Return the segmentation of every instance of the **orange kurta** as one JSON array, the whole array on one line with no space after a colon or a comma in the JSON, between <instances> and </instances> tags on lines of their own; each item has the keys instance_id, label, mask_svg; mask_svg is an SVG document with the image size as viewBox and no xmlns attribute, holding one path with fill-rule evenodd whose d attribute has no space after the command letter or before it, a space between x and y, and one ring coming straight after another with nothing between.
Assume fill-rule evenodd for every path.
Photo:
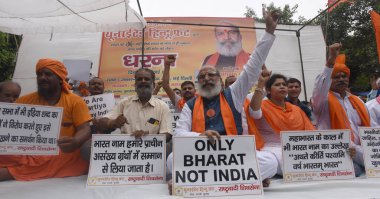
<instances>
[{"instance_id":1,"label":"orange kurta","mask_svg":"<svg viewBox=\"0 0 380 199\"><path fill-rule=\"evenodd\" d=\"M17 180L27 181L40 179L78 176L87 173L88 169L88 163L80 157L80 151L78 149L71 153L64 153L60 151L59 155L55 156L20 155L16 156L0 156L0 167L7 167L11 175ZM63 92L62 91L60 101L54 106L59 107L63 107L63 119L61 127L60 138L65 136L72 137L75 135L76 131L75 127L91 120L91 116L87 107L82 98L74 94ZM48 106L47 102L45 101L35 92L17 99L17 103L39 105L43 105Z\"/></svg>"},{"instance_id":2,"label":"orange kurta","mask_svg":"<svg viewBox=\"0 0 380 199\"><path fill-rule=\"evenodd\" d=\"M298 107L288 102L285 102L285 110L281 107L276 105L269 100L264 100L261 107L262 109L263 115L268 123L274 131L274 132L279 134L281 130L282 131L315 130L315 128L304 112Z\"/></svg>"}]
</instances>

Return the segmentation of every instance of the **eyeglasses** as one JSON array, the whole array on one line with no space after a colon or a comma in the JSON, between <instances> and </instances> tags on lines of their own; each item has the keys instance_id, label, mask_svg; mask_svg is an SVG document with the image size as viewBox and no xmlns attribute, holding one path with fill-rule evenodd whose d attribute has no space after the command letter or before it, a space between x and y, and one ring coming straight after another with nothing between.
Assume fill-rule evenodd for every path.
<instances>
[{"instance_id":1,"label":"eyeglasses","mask_svg":"<svg viewBox=\"0 0 380 199\"><path fill-rule=\"evenodd\" d=\"M198 74L198 79L205 79L206 77L207 76L211 78L213 78L217 76L218 76L220 75L216 72L218 71L206 71L208 72L203 72Z\"/></svg>"},{"instance_id":2,"label":"eyeglasses","mask_svg":"<svg viewBox=\"0 0 380 199\"><path fill-rule=\"evenodd\" d=\"M226 34L229 36L234 36L238 34L240 32L237 30L229 30L225 29L224 31L217 31L215 32L216 36L222 36Z\"/></svg>"}]
</instances>

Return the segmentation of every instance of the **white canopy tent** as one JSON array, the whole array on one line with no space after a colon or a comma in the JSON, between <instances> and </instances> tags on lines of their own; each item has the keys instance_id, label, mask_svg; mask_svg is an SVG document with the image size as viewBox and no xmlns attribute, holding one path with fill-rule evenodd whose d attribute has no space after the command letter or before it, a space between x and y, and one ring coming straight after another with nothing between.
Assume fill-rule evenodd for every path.
<instances>
[{"instance_id":1,"label":"white canopy tent","mask_svg":"<svg viewBox=\"0 0 380 199\"><path fill-rule=\"evenodd\" d=\"M94 32L117 31L126 30L130 28L142 29L147 24L142 16L137 13L133 9L129 7L129 0L41 0L14 0L10 1L6 0L0 0L0 31L20 35L30 33L73 33Z\"/></svg>"}]
</instances>

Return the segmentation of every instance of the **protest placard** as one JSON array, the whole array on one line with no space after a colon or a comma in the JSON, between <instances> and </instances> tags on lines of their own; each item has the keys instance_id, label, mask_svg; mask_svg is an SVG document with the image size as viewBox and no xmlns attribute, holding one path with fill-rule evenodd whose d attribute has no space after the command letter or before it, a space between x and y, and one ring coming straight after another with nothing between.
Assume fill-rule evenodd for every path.
<instances>
[{"instance_id":1,"label":"protest placard","mask_svg":"<svg viewBox=\"0 0 380 199\"><path fill-rule=\"evenodd\" d=\"M281 132L283 163L283 176L284 182L316 181L324 180L351 179L355 177L352 160L348 152L350 140L350 132L347 130L331 130L329 131L289 131Z\"/></svg>"},{"instance_id":2,"label":"protest placard","mask_svg":"<svg viewBox=\"0 0 380 199\"><path fill-rule=\"evenodd\" d=\"M361 144L363 151L363 155L366 171L366 176L369 178L379 178L380 176L380 127L359 127L360 138L361 140Z\"/></svg>"},{"instance_id":3,"label":"protest placard","mask_svg":"<svg viewBox=\"0 0 380 199\"><path fill-rule=\"evenodd\" d=\"M172 127L174 132L176 127L176 122L178 121L181 113L181 112L182 111L177 108L176 107L171 101L168 97L161 97L160 99L164 101L169 107L171 114L173 118L172 121Z\"/></svg>"},{"instance_id":4,"label":"protest placard","mask_svg":"<svg viewBox=\"0 0 380 199\"><path fill-rule=\"evenodd\" d=\"M222 136L221 140L217 140L214 144L205 137L173 137L173 195L188 197L223 196L244 195L261 195L263 192L261 179L256 158L255 141L253 136Z\"/></svg>"},{"instance_id":5,"label":"protest placard","mask_svg":"<svg viewBox=\"0 0 380 199\"><path fill-rule=\"evenodd\" d=\"M92 118L98 118L102 117L110 111L115 105L115 101L114 94L112 93L107 93L105 94L95 95L91 96L83 97L83 99L87 105L90 111Z\"/></svg>"},{"instance_id":6,"label":"protest placard","mask_svg":"<svg viewBox=\"0 0 380 199\"><path fill-rule=\"evenodd\" d=\"M0 103L0 154L15 155L58 155L59 151L57 144L57 140L59 136L62 117L62 108L58 107L54 107L30 105L6 103Z\"/></svg>"},{"instance_id":7,"label":"protest placard","mask_svg":"<svg viewBox=\"0 0 380 199\"><path fill-rule=\"evenodd\" d=\"M128 185L145 184L164 183L166 179L165 175L166 169L166 151L165 135L149 135L136 139L132 136L119 134L108 135L100 134L94 134L92 138L92 145L90 167L87 182L87 186L93 187L100 186Z\"/></svg>"}]
</instances>

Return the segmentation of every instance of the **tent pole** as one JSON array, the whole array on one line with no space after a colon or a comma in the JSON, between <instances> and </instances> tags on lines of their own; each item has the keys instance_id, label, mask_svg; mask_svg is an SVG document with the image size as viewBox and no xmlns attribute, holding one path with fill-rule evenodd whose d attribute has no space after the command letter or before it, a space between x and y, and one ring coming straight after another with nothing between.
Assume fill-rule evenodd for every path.
<instances>
[{"instance_id":1,"label":"tent pole","mask_svg":"<svg viewBox=\"0 0 380 199\"><path fill-rule=\"evenodd\" d=\"M145 66L144 61L145 55L144 57L145 47L145 28L147 27L144 27L142 31L142 56L141 65L143 69ZM143 15L140 4L139 0L137 0L138 8L139 6L140 15L143 16Z\"/></svg>"},{"instance_id":2,"label":"tent pole","mask_svg":"<svg viewBox=\"0 0 380 199\"><path fill-rule=\"evenodd\" d=\"M296 34L298 41L299 53L300 57L301 69L302 76L303 88L305 101L308 101L307 98L306 86L305 81L304 69L303 62L302 53L300 41L300 31L297 31Z\"/></svg>"}]
</instances>

